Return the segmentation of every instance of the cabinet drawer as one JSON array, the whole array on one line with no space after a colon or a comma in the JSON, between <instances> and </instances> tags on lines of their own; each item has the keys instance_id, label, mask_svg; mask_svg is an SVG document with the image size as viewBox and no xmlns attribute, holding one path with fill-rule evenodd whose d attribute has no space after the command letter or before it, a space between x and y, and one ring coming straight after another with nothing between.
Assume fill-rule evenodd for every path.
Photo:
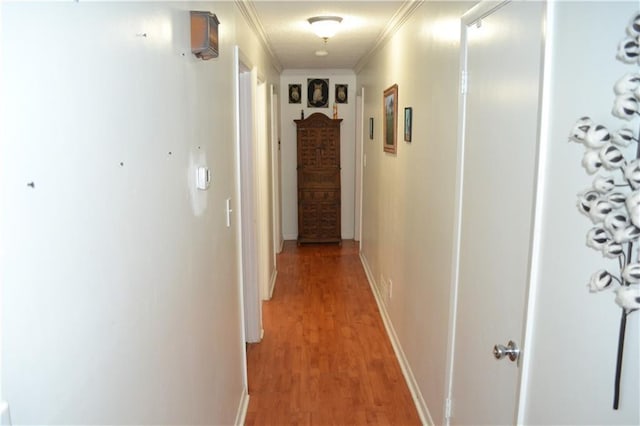
<instances>
[{"instance_id":1,"label":"cabinet drawer","mask_svg":"<svg viewBox=\"0 0 640 426\"><path fill-rule=\"evenodd\" d=\"M338 202L339 204L340 198L340 191L323 190L317 191L304 190L300 190L298 196L299 202L317 201Z\"/></svg>"}]
</instances>

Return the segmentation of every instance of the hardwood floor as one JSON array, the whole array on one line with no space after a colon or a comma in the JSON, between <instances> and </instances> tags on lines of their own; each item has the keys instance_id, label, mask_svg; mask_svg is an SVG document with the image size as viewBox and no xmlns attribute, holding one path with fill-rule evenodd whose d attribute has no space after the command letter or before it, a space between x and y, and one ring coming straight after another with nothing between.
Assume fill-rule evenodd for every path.
<instances>
[{"instance_id":1,"label":"hardwood floor","mask_svg":"<svg viewBox=\"0 0 640 426\"><path fill-rule=\"evenodd\" d=\"M248 345L248 370L250 400L245 425L420 425L420 420L383 325L376 304L359 259L357 242L344 241L341 247L334 245L311 245L298 247L294 241L287 241L283 251L278 257L278 276L273 298L263 304L263 325L265 333L262 343Z\"/></svg>"}]
</instances>

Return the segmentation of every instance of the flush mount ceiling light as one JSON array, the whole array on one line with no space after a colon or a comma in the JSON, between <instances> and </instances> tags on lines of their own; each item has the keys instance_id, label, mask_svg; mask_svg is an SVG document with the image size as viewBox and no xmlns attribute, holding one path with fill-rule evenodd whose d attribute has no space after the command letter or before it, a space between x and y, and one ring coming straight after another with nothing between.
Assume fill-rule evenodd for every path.
<instances>
[{"instance_id":1,"label":"flush mount ceiling light","mask_svg":"<svg viewBox=\"0 0 640 426\"><path fill-rule=\"evenodd\" d=\"M317 16L308 19L309 24L311 25L312 29L317 36L326 40L327 39L334 36L336 33L339 25L342 21L342 18L337 16Z\"/></svg>"}]
</instances>

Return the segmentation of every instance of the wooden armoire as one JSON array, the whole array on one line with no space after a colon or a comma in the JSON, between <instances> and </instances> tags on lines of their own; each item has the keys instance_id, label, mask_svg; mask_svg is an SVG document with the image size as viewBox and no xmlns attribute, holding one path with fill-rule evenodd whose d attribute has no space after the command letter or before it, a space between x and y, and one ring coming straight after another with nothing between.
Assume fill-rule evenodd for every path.
<instances>
[{"instance_id":1,"label":"wooden armoire","mask_svg":"<svg viewBox=\"0 0 640 426\"><path fill-rule=\"evenodd\" d=\"M298 197L298 243L328 243L332 242L341 243L341 202L340 165L340 127L342 119L332 119L321 113L314 113L305 119L294 120L297 126L297 175Z\"/></svg>"}]
</instances>

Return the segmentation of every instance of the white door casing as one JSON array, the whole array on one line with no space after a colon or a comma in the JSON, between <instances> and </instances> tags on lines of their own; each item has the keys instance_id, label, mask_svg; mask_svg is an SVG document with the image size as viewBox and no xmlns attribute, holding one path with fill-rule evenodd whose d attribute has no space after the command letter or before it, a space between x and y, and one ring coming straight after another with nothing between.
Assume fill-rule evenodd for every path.
<instances>
[{"instance_id":1,"label":"white door casing","mask_svg":"<svg viewBox=\"0 0 640 426\"><path fill-rule=\"evenodd\" d=\"M244 320L245 342L257 342L261 340L262 328L262 319L258 268L259 252L255 236L257 232L256 205L255 166L254 131L254 115L255 89L257 82L257 73L255 69L251 71L249 66L242 61L238 52L238 97L239 101L238 110L238 145L239 193L238 214L240 218L240 254Z\"/></svg>"},{"instance_id":2,"label":"white door casing","mask_svg":"<svg viewBox=\"0 0 640 426\"><path fill-rule=\"evenodd\" d=\"M526 357L526 348L522 348L520 361L512 362L508 359L495 360L492 351L495 344L506 345L510 339L522 346L526 316L525 308L531 273L532 235L536 190L542 63L544 4L540 2L480 3L462 18L462 87L466 86L461 109L461 155L459 159L459 213L455 299L453 328L452 367L450 382L451 424L513 424L517 422L522 357Z\"/></svg>"}]
</instances>

